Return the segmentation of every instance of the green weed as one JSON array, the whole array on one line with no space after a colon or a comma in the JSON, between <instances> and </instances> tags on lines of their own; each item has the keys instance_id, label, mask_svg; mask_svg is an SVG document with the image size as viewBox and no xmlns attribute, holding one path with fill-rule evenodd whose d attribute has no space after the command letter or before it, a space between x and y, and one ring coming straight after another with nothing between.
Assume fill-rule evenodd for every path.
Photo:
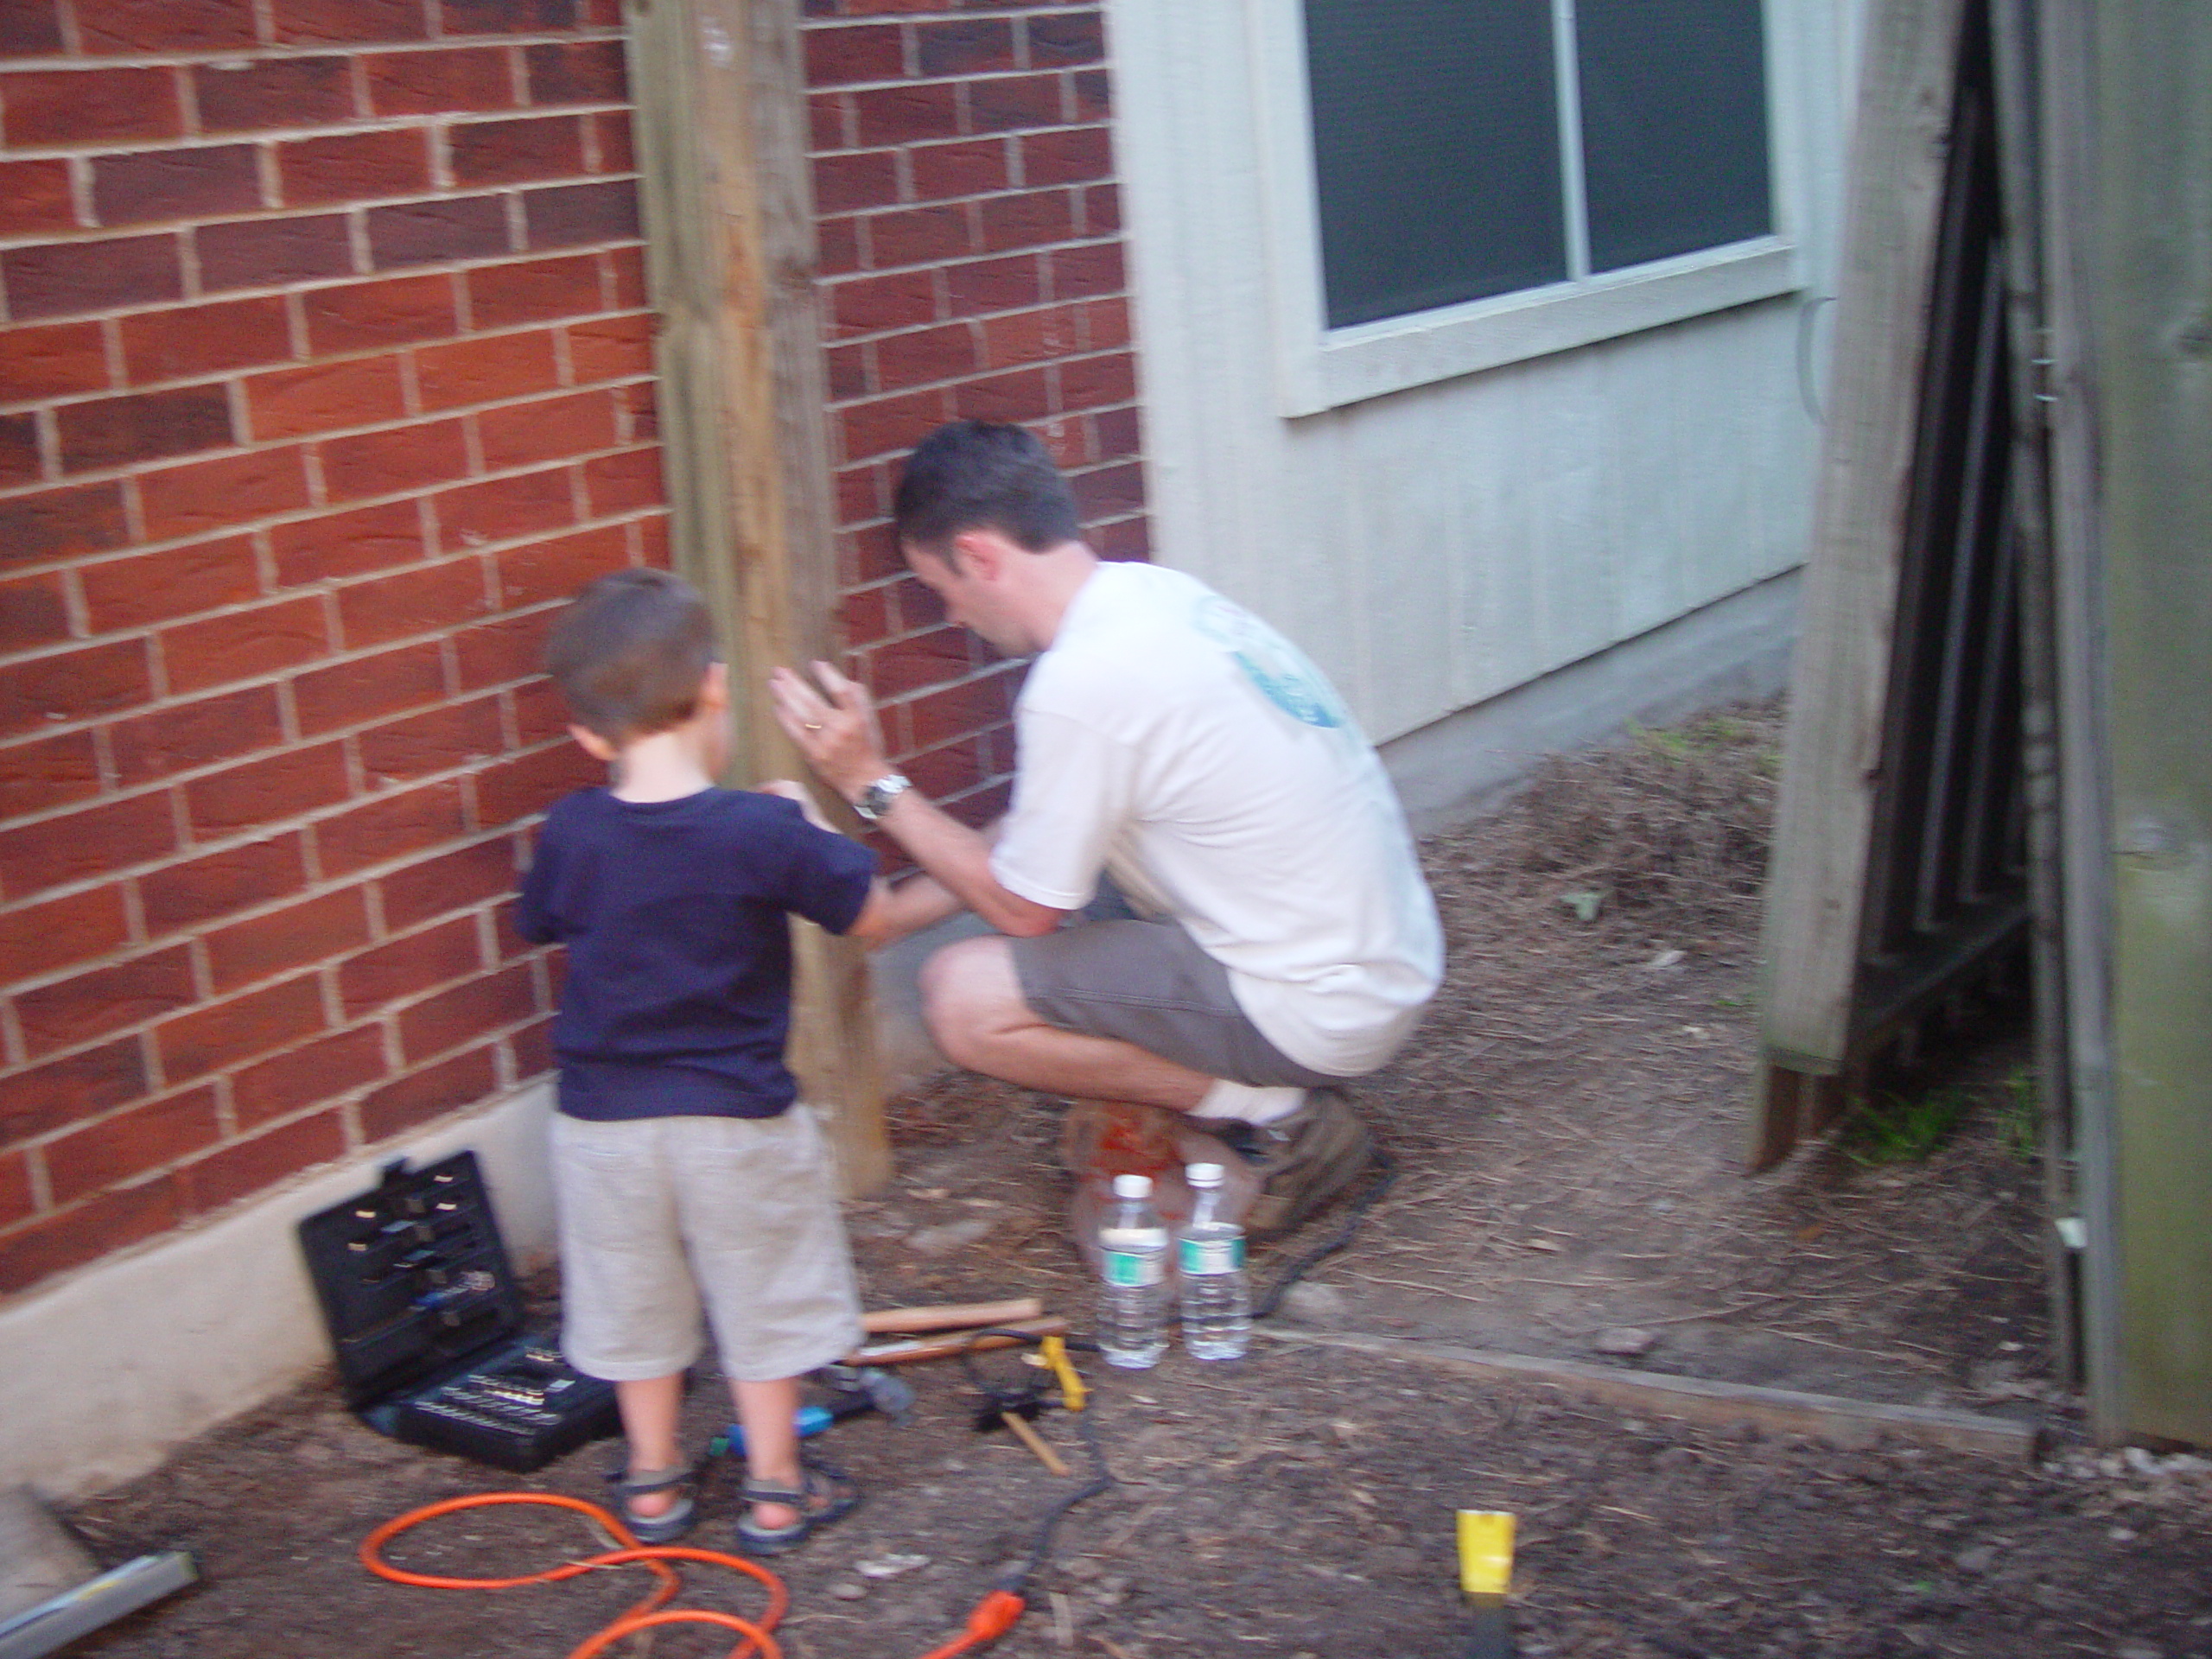
<instances>
[{"instance_id":1,"label":"green weed","mask_svg":"<svg viewBox=\"0 0 2212 1659\"><path fill-rule=\"evenodd\" d=\"M1845 1154L1863 1166L1924 1160L1944 1141L1968 1109L1971 1096L1961 1087L1937 1088L1910 1098L1893 1093L1864 1103L1840 1142Z\"/></svg>"},{"instance_id":2,"label":"green weed","mask_svg":"<svg viewBox=\"0 0 2212 1659\"><path fill-rule=\"evenodd\" d=\"M2005 1079L1999 1120L2001 1143L2008 1154L2023 1162L2034 1162L2039 1154L2041 1143L2041 1116L2036 1075L2031 1068L2021 1065Z\"/></svg>"}]
</instances>

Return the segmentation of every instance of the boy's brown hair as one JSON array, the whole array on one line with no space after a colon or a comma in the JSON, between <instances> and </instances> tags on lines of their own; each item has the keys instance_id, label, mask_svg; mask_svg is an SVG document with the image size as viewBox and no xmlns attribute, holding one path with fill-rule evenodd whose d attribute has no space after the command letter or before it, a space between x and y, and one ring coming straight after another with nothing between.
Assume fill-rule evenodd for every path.
<instances>
[{"instance_id":1,"label":"boy's brown hair","mask_svg":"<svg viewBox=\"0 0 2212 1659\"><path fill-rule=\"evenodd\" d=\"M620 744L678 725L694 714L702 679L716 658L709 610L702 595L688 582L663 570L632 568L600 577L584 588L557 619L548 639L544 662L578 723L613 744Z\"/></svg>"}]
</instances>

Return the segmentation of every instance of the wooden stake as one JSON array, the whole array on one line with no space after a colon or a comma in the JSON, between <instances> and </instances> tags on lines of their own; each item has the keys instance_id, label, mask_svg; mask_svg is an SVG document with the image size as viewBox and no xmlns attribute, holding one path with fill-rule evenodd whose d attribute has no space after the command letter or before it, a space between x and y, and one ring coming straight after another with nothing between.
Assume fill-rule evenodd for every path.
<instances>
[{"instance_id":1,"label":"wooden stake","mask_svg":"<svg viewBox=\"0 0 2212 1659\"><path fill-rule=\"evenodd\" d=\"M862 1315L863 1329L870 1334L912 1333L950 1330L968 1330L993 1325L1009 1325L1039 1318L1044 1311L1040 1298L1024 1298L989 1303L913 1306L868 1312Z\"/></svg>"},{"instance_id":2,"label":"wooden stake","mask_svg":"<svg viewBox=\"0 0 2212 1659\"><path fill-rule=\"evenodd\" d=\"M1001 1418L1005 1427L1011 1430L1048 1470L1057 1476L1066 1478L1071 1472L1066 1465L1037 1433L1029 1422L1019 1415L1009 1412Z\"/></svg>"}]
</instances>

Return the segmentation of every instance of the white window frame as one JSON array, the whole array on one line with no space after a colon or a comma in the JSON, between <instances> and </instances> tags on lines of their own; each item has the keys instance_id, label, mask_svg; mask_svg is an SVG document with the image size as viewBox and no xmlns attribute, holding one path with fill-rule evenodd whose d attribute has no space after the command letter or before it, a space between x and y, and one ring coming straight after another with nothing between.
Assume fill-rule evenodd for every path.
<instances>
[{"instance_id":1,"label":"white window frame","mask_svg":"<svg viewBox=\"0 0 2212 1659\"><path fill-rule=\"evenodd\" d=\"M1767 127L1774 232L1754 238L1603 273L1589 274L1580 143L1567 139L1579 130L1578 71L1573 50L1573 0L1551 0L1571 276L1562 282L1337 329L1327 327L1303 0L1246 0L1262 128L1262 181L1268 222L1279 389L1283 414L1300 416L1794 292L1807 283L1799 226L1801 146L1795 121L1796 7L1786 0L1764 0Z\"/></svg>"}]
</instances>

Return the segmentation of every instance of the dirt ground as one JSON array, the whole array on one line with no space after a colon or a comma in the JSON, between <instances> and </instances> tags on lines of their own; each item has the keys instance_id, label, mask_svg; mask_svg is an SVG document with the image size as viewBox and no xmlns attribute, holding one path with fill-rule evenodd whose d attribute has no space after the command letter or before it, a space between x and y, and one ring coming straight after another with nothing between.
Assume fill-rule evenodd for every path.
<instances>
[{"instance_id":1,"label":"dirt ground","mask_svg":"<svg viewBox=\"0 0 2212 1659\"><path fill-rule=\"evenodd\" d=\"M1456 1508L1511 1510L1521 1525L1513 1615L1526 1656L2102 1655L2116 1659L2212 1659L2212 1461L2082 1449L2077 1403L2050 1382L2025 1030L2018 1010L1985 1009L1869 1124L1755 1179L1740 1173L1743 1103L1754 1048L1756 904L1778 721L1762 709L1703 721L1555 768L1509 809L1424 849L1451 935L1451 981L1408 1053L1359 1095L1400 1171L1349 1247L1319 1265L1244 1362L1121 1375L1091 1363L1096 1439L1116 1483L1067 1518L1021 1624L994 1650L1012 1658L1455 1654L1467 1643L1451 1541ZM494 1594L409 1590L369 1578L353 1550L377 1522L435 1497L512 1487L598 1497L613 1448L595 1446L522 1479L385 1441L353 1421L321 1382L222 1427L143 1479L79 1505L70 1516L104 1561L162 1547L194 1551L208 1582L81 1646L101 1659L563 1655L643 1592L629 1573ZM957 1367L914 1367L920 1404L906 1423L857 1419L820 1442L870 1493L861 1510L777 1565L794 1599L779 1636L801 1659L898 1659L955 1632L998 1567L1025 1554L1046 1508L1071 1490L1002 1434L978 1436ZM1067 1241L1052 1102L957 1076L899 1106L899 1182L849 1215L870 1306L1037 1293L1084 1326L1089 1294ZM1415 1361L1315 1345L1337 1330L2029 1417L2047 1431L2042 1459L2018 1466L1892 1441L1858 1451L1637 1417L1536 1387L1478 1385ZM574 1521L504 1510L442 1522L394 1549L405 1564L456 1573L524 1572L599 1548ZM758 1594L700 1567L687 1601L747 1612ZM701 1442L724 1421L719 1382L702 1376L688 1412ZM726 1543L732 1482L712 1478L699 1542ZM1255 1264L1262 1282L1337 1224L1328 1217ZM1082 1474L1087 1452L1065 1414L1040 1427ZM1955 1119L1926 1156L1888 1157L1915 1129ZM658 1655L722 1652L728 1644L671 1631ZM1641 1356L1602 1357L1619 1326L1650 1339Z\"/></svg>"}]
</instances>

